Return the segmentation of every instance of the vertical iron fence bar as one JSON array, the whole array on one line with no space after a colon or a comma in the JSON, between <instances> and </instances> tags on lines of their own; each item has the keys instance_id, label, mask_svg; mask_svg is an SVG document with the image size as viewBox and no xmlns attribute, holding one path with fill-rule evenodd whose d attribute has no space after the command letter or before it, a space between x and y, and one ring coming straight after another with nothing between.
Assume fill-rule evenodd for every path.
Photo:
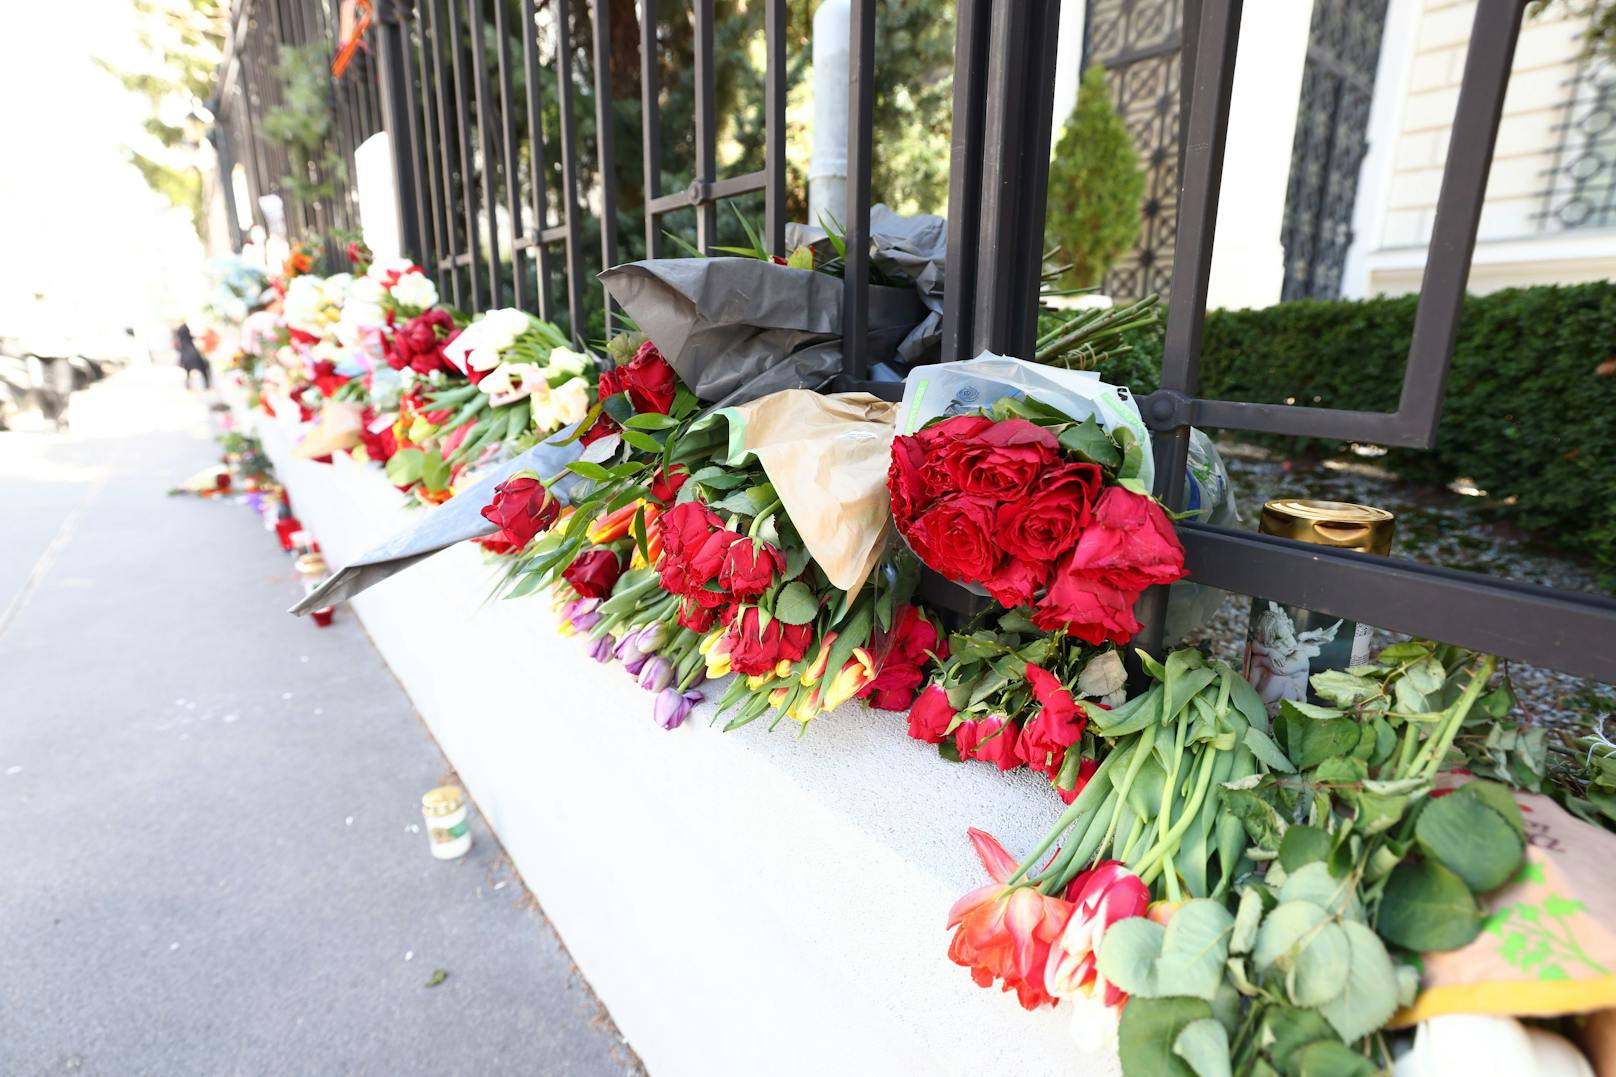
<instances>
[{"instance_id":1,"label":"vertical iron fence bar","mask_svg":"<svg viewBox=\"0 0 1616 1077\"><path fill-rule=\"evenodd\" d=\"M1193 80L1185 126L1171 292L1163 348L1161 389L1192 396L1196 390L1219 196L1243 0L1205 0L1196 34ZM1153 434L1153 451L1156 463L1155 493L1171 511L1183 508L1190 427L1186 424ZM1147 590L1142 605L1142 630L1138 638L1145 651L1158 655L1163 652L1169 589L1161 585ZM1170 399L1162 404L1171 411Z\"/></svg>"},{"instance_id":2,"label":"vertical iron fence bar","mask_svg":"<svg viewBox=\"0 0 1616 1077\"><path fill-rule=\"evenodd\" d=\"M237 91L245 146L248 161L246 169L252 219L264 226L267 234L267 223L264 219L260 199L267 191L267 167L261 142L257 134L252 101L252 87L249 75L250 61L244 50L238 49L236 58L238 85Z\"/></svg>"},{"instance_id":3,"label":"vertical iron fence bar","mask_svg":"<svg viewBox=\"0 0 1616 1077\"><path fill-rule=\"evenodd\" d=\"M435 267L438 250L435 213L436 194L431 193L435 187L431 162L432 158L419 96L420 74L416 42L420 35L420 28L414 12L414 0L398 0L400 15L400 48L405 119L411 138L410 164L415 180L417 231L420 247L406 253L425 267Z\"/></svg>"},{"instance_id":4,"label":"vertical iron fence bar","mask_svg":"<svg viewBox=\"0 0 1616 1077\"><path fill-rule=\"evenodd\" d=\"M489 304L495 307L503 306L503 284L500 266L500 247L497 211L498 207L494 142L494 124L491 114L491 94L488 78L485 36L486 18L483 0L470 0L468 7L468 30L471 36L476 124L479 138L483 199L487 230L487 271ZM505 0L495 0L495 4L502 4Z\"/></svg>"},{"instance_id":5,"label":"vertical iron fence bar","mask_svg":"<svg viewBox=\"0 0 1616 1077\"><path fill-rule=\"evenodd\" d=\"M504 177L505 205L510 224L512 283L513 302L517 308L528 308L527 281L519 242L525 234L521 209L519 170L517 155L515 125L511 91L513 74L506 14L506 0L495 0L494 9L495 34L498 45L497 51L500 115L500 136Z\"/></svg>"},{"instance_id":6,"label":"vertical iron fence bar","mask_svg":"<svg viewBox=\"0 0 1616 1077\"><path fill-rule=\"evenodd\" d=\"M646 251L646 258L658 258L661 252L661 237L658 215L651 209L651 203L662 194L658 71L657 64L657 29L656 0L641 0L640 44L642 107L644 223Z\"/></svg>"},{"instance_id":7,"label":"vertical iron fence bar","mask_svg":"<svg viewBox=\"0 0 1616 1077\"><path fill-rule=\"evenodd\" d=\"M616 261L617 243L616 196L616 170L614 148L614 110L612 93L609 0L590 0L593 19L593 59L595 82L595 108L598 172L601 189L600 236L603 269L611 267ZM611 339L614 305L610 295L602 288L604 337Z\"/></svg>"},{"instance_id":8,"label":"vertical iron fence bar","mask_svg":"<svg viewBox=\"0 0 1616 1077\"><path fill-rule=\"evenodd\" d=\"M584 339L582 284L581 216L577 204L576 137L574 112L572 49L568 0L554 0L556 9L558 101L562 163L562 188L567 270L567 300L571 335L575 343L583 344Z\"/></svg>"},{"instance_id":9,"label":"vertical iron fence bar","mask_svg":"<svg viewBox=\"0 0 1616 1077\"><path fill-rule=\"evenodd\" d=\"M713 0L695 0L695 54L694 73L696 102L695 119L696 124L695 173L691 190L700 198L696 205L697 248L705 253L716 240L716 204L709 199L710 185L716 180L716 96L714 62L714 21Z\"/></svg>"},{"instance_id":10,"label":"vertical iron fence bar","mask_svg":"<svg viewBox=\"0 0 1616 1077\"><path fill-rule=\"evenodd\" d=\"M1497 134L1524 9L1519 0L1481 0L1476 9L1417 307L1406 374L1398 410L1399 418L1424 424L1426 448L1434 447L1444 391L1455 342Z\"/></svg>"},{"instance_id":11,"label":"vertical iron fence bar","mask_svg":"<svg viewBox=\"0 0 1616 1077\"><path fill-rule=\"evenodd\" d=\"M867 379L867 342L869 257L869 224L873 139L874 53L876 26L875 0L852 0L850 13L848 182L846 196L843 320L843 377L856 383Z\"/></svg>"},{"instance_id":12,"label":"vertical iron fence bar","mask_svg":"<svg viewBox=\"0 0 1616 1077\"><path fill-rule=\"evenodd\" d=\"M412 92L407 67L408 15L402 0L381 0L378 32L379 76L385 86L383 127L388 133L390 154L394 177L401 253L409 257L420 257L422 245L422 209L416 163L420 158L416 144L409 100Z\"/></svg>"},{"instance_id":13,"label":"vertical iron fence bar","mask_svg":"<svg viewBox=\"0 0 1616 1077\"><path fill-rule=\"evenodd\" d=\"M460 170L460 186L464 227L465 249L463 253L467 265L471 306L480 309L484 307L480 257L480 238L476 206L477 196L471 144L469 105L464 68L465 41L463 37L460 7L467 0L448 0L449 42L455 101L455 111Z\"/></svg>"},{"instance_id":14,"label":"vertical iron fence bar","mask_svg":"<svg viewBox=\"0 0 1616 1077\"><path fill-rule=\"evenodd\" d=\"M426 209L431 239L431 251L422 253L423 262L439 285L440 294L447 297L450 290L445 281L441 264L448 250L448 244L443 217L449 203L449 196L440 186L438 162L441 142L433 106L433 81L430 75L430 57L428 47L428 15L425 19L418 17L415 21L415 58L416 76L412 93L419 108L421 137L419 165L426 180ZM428 6L432 0L423 0Z\"/></svg>"},{"instance_id":15,"label":"vertical iron fence bar","mask_svg":"<svg viewBox=\"0 0 1616 1077\"><path fill-rule=\"evenodd\" d=\"M447 269L453 300L456 306L465 306L468 293L462 286L461 261L461 238L454 204L457 200L452 160L453 154L449 122L448 83L442 45L441 22L443 0L425 0L429 16L426 39L431 43L434 94L439 136L439 161L442 177L443 211L446 241L440 266Z\"/></svg>"},{"instance_id":16,"label":"vertical iron fence bar","mask_svg":"<svg viewBox=\"0 0 1616 1077\"><path fill-rule=\"evenodd\" d=\"M226 226L232 251L239 253L243 245L233 190L234 155L228 120L223 103L215 100L212 110L216 119L207 136L213 144L216 156L222 197L225 203Z\"/></svg>"},{"instance_id":17,"label":"vertical iron fence bar","mask_svg":"<svg viewBox=\"0 0 1616 1077\"><path fill-rule=\"evenodd\" d=\"M765 29L766 49L765 128L765 234L770 253L777 256L785 256L786 175L785 142L786 129L787 71L786 29L787 19L786 0L766 0Z\"/></svg>"},{"instance_id":18,"label":"vertical iron fence bar","mask_svg":"<svg viewBox=\"0 0 1616 1077\"><path fill-rule=\"evenodd\" d=\"M944 305L940 359L946 363L974 356L973 322L981 206L982 154L989 32L992 15L992 0L959 0L956 12L956 44L954 76L947 247L945 273L951 300Z\"/></svg>"},{"instance_id":19,"label":"vertical iron fence bar","mask_svg":"<svg viewBox=\"0 0 1616 1077\"><path fill-rule=\"evenodd\" d=\"M1186 131L1170 302L1163 344L1162 389L1192 395L1196 392L1208 286L1243 0L1206 0L1197 34L1197 51ZM1189 433L1187 425L1155 435L1155 454L1158 464L1155 493L1173 510L1182 508Z\"/></svg>"},{"instance_id":20,"label":"vertical iron fence bar","mask_svg":"<svg viewBox=\"0 0 1616 1077\"><path fill-rule=\"evenodd\" d=\"M546 194L541 83L537 52L537 20L534 0L522 0L523 42L523 65L527 96L527 119L530 160L530 194L533 223L531 235L535 263L539 313L542 319L554 320L553 288L548 251L543 236L549 218Z\"/></svg>"}]
</instances>

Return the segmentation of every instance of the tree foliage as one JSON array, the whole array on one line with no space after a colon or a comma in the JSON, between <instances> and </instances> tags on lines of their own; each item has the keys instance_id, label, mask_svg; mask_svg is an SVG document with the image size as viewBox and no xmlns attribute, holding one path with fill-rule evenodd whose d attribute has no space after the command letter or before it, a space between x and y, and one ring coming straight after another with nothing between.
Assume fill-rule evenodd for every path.
<instances>
[{"instance_id":1,"label":"tree foliage","mask_svg":"<svg viewBox=\"0 0 1616 1077\"><path fill-rule=\"evenodd\" d=\"M100 59L98 64L118 79L128 91L146 98L151 114L143 121L140 144L124 146L125 157L140 171L150 187L177 207L189 211L200 235L204 217L199 155L206 150L208 116L206 103L213 92L226 34L228 7L222 0L131 0L137 16L137 42L151 57L151 65L138 69L124 68Z\"/></svg>"},{"instance_id":2,"label":"tree foliage","mask_svg":"<svg viewBox=\"0 0 1616 1077\"><path fill-rule=\"evenodd\" d=\"M1103 69L1097 65L1084 72L1075 105L1053 153L1050 167L1046 235L1050 245L1059 247L1057 262L1071 267L1065 275L1065 284L1081 288L1096 285L1113 262L1136 241L1140 227L1140 203L1146 184L1139 157L1124 123L1114 108Z\"/></svg>"}]
</instances>

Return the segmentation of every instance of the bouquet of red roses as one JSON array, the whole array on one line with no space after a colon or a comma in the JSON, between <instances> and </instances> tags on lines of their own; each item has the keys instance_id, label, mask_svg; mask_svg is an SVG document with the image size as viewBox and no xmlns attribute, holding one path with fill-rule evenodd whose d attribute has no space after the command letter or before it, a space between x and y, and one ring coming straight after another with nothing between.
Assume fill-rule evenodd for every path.
<instances>
[{"instance_id":1,"label":"bouquet of red roses","mask_svg":"<svg viewBox=\"0 0 1616 1077\"><path fill-rule=\"evenodd\" d=\"M982 588L1005 608L1031 606L1031 622L1043 631L1067 631L1089 643L1126 643L1140 628L1132 609L1143 589L1183 578L1183 551L1166 512L1144 492L1137 474L1145 450L1125 427L1108 434L1092 417L1080 422L1032 399L1006 396L985 413L950 416L894 441L889 479L894 521L903 537L928 566L955 581Z\"/></svg>"}]
</instances>

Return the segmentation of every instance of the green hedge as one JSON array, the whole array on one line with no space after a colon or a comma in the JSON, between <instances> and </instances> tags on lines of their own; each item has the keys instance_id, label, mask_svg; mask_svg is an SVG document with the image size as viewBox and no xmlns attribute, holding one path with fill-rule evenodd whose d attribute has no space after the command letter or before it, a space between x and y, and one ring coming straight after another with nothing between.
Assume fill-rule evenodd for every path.
<instances>
[{"instance_id":1,"label":"green hedge","mask_svg":"<svg viewBox=\"0 0 1616 1077\"><path fill-rule=\"evenodd\" d=\"M1488 492L1501 512L1556 544L1593 555L1604 566L1616 568L1616 375L1598 370L1616 356L1616 282L1516 289L1467 298L1447 386L1437 446L1431 451L1395 450L1384 459L1402 474L1436 482L1466 476ZM1262 310L1216 311L1206 321L1201 380L1201 396L1349 409L1389 411L1397 405L1415 314L1415 296L1357 301L1293 301ZM1108 379L1131 383L1140 392L1155 388L1160 337L1141 340L1107 372Z\"/></svg>"}]
</instances>

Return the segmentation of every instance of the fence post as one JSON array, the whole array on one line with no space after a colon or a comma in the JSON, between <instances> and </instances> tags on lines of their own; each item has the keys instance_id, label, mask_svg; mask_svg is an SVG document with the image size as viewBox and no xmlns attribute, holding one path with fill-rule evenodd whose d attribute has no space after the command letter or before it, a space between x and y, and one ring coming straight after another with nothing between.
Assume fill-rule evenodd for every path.
<instances>
[{"instance_id":1,"label":"fence post","mask_svg":"<svg viewBox=\"0 0 1616 1077\"><path fill-rule=\"evenodd\" d=\"M417 155L410 116L409 97L413 90L409 82L405 58L408 42L407 21L410 17L409 0L379 0L378 67L383 125L388 134L395 182L400 244L404 255L413 258L423 257L421 221L419 217L418 178L416 174Z\"/></svg>"}]
</instances>

